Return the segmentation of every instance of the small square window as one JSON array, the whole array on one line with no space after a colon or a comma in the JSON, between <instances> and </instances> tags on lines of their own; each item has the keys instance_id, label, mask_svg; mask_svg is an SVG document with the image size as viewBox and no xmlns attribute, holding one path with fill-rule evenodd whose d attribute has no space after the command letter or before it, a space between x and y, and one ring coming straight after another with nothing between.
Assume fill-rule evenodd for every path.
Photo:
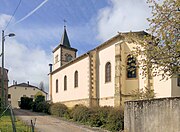
<instances>
[{"instance_id":1,"label":"small square window","mask_svg":"<svg viewBox=\"0 0 180 132\"><path fill-rule=\"evenodd\" d=\"M11 94L8 94L8 99L11 99Z\"/></svg>"},{"instance_id":2,"label":"small square window","mask_svg":"<svg viewBox=\"0 0 180 132\"><path fill-rule=\"evenodd\" d=\"M59 62L58 61L58 55L56 55L55 58L55 63Z\"/></svg>"},{"instance_id":3,"label":"small square window","mask_svg":"<svg viewBox=\"0 0 180 132\"><path fill-rule=\"evenodd\" d=\"M177 80L177 86L179 86L180 88L180 77L178 77Z\"/></svg>"}]
</instances>

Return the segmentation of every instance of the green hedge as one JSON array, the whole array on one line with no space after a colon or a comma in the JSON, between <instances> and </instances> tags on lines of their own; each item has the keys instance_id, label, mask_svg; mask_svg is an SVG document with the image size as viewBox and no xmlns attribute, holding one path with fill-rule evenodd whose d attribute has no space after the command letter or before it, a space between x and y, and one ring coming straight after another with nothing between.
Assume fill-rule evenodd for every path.
<instances>
[{"instance_id":1,"label":"green hedge","mask_svg":"<svg viewBox=\"0 0 180 132\"><path fill-rule=\"evenodd\" d=\"M33 99L28 97L21 97L21 101L20 106L21 109L28 109L28 110L32 109L32 111L37 112L41 112L45 113L50 114L50 103L49 105L46 101L45 103L45 97L41 95L38 95L34 102L33 103Z\"/></svg>"},{"instance_id":2,"label":"green hedge","mask_svg":"<svg viewBox=\"0 0 180 132\"><path fill-rule=\"evenodd\" d=\"M51 104L50 111L51 114L54 115L58 116L59 117L66 117L66 116L68 113L69 115L67 106L61 103L53 103L55 104Z\"/></svg>"},{"instance_id":3,"label":"green hedge","mask_svg":"<svg viewBox=\"0 0 180 132\"><path fill-rule=\"evenodd\" d=\"M114 108L112 109L111 109L109 114L108 115L107 122L105 126L105 128L111 131L117 131L125 129L124 128L124 115L123 110L118 109Z\"/></svg>"},{"instance_id":4,"label":"green hedge","mask_svg":"<svg viewBox=\"0 0 180 132\"><path fill-rule=\"evenodd\" d=\"M76 106L72 108L71 113L70 113L73 120L79 122L84 123L88 123L91 115L93 112L92 110L85 106L81 105L76 105Z\"/></svg>"},{"instance_id":5,"label":"green hedge","mask_svg":"<svg viewBox=\"0 0 180 132\"><path fill-rule=\"evenodd\" d=\"M31 108L33 101L33 99L28 97L21 97L21 101L20 106L21 109L26 109L30 110L32 107Z\"/></svg>"},{"instance_id":6,"label":"green hedge","mask_svg":"<svg viewBox=\"0 0 180 132\"><path fill-rule=\"evenodd\" d=\"M50 104L46 103L48 102L42 101L44 102L38 102L40 103L34 102L33 102L32 106L32 110L35 112L41 112L45 113L50 114Z\"/></svg>"},{"instance_id":7,"label":"green hedge","mask_svg":"<svg viewBox=\"0 0 180 132\"><path fill-rule=\"evenodd\" d=\"M41 112L45 113L50 114L50 104L45 101L45 96L42 95L38 95L35 99L35 100L32 105L32 110L36 112Z\"/></svg>"},{"instance_id":8,"label":"green hedge","mask_svg":"<svg viewBox=\"0 0 180 132\"><path fill-rule=\"evenodd\" d=\"M73 109L68 109L66 105L59 103L55 103L51 105L50 110L51 114L59 117L63 117L67 119L71 119L75 121L95 127L101 127L111 131L116 131L123 130L124 122L124 117L123 110L122 110L107 106L101 107L88 108L88 107L81 105L77 105L72 108Z\"/></svg>"},{"instance_id":9,"label":"green hedge","mask_svg":"<svg viewBox=\"0 0 180 132\"><path fill-rule=\"evenodd\" d=\"M93 111L93 113L90 118L90 122L89 122L91 126L98 127L104 127L105 126L107 122L108 114L109 114L111 109L113 109L113 107L105 106L103 107L97 107L91 108Z\"/></svg>"}]
</instances>

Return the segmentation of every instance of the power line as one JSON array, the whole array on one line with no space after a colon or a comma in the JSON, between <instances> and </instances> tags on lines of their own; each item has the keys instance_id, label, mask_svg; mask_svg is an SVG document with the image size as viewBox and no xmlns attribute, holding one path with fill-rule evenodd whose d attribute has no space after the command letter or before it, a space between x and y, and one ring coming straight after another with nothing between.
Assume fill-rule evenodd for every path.
<instances>
[{"instance_id":1,"label":"power line","mask_svg":"<svg viewBox=\"0 0 180 132\"><path fill-rule=\"evenodd\" d=\"M6 30L10 23L16 12L20 5L22 0L20 0L12 16L11 17L11 18L7 24L4 30Z\"/></svg>"}]
</instances>

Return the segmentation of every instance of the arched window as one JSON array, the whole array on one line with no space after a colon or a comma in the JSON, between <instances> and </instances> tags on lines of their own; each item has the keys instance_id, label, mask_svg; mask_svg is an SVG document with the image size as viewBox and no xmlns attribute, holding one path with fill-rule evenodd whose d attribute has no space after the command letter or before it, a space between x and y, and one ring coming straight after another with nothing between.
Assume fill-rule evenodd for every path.
<instances>
[{"instance_id":1,"label":"arched window","mask_svg":"<svg viewBox=\"0 0 180 132\"><path fill-rule=\"evenodd\" d=\"M127 58L127 78L136 78L136 61L135 57L131 56L133 55L128 55Z\"/></svg>"},{"instance_id":2,"label":"arched window","mask_svg":"<svg viewBox=\"0 0 180 132\"><path fill-rule=\"evenodd\" d=\"M67 76L64 76L64 91L67 90Z\"/></svg>"},{"instance_id":3,"label":"arched window","mask_svg":"<svg viewBox=\"0 0 180 132\"><path fill-rule=\"evenodd\" d=\"M105 66L105 82L110 82L111 80L111 63L109 62L107 62Z\"/></svg>"},{"instance_id":4,"label":"arched window","mask_svg":"<svg viewBox=\"0 0 180 132\"><path fill-rule=\"evenodd\" d=\"M58 93L58 79L56 79L56 93Z\"/></svg>"},{"instance_id":5,"label":"arched window","mask_svg":"<svg viewBox=\"0 0 180 132\"><path fill-rule=\"evenodd\" d=\"M74 76L74 87L78 87L78 71L75 71Z\"/></svg>"}]
</instances>

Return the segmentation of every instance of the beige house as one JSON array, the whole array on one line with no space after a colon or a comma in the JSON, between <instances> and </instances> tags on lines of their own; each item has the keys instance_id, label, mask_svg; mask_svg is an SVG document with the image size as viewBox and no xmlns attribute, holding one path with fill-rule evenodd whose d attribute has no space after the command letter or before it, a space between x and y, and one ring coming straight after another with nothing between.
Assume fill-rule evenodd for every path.
<instances>
[{"instance_id":1,"label":"beige house","mask_svg":"<svg viewBox=\"0 0 180 132\"><path fill-rule=\"evenodd\" d=\"M45 96L45 100L47 100L47 92L44 91L35 86L29 84L29 82L25 83L16 84L18 83L16 83L9 87L8 88L8 101L14 109L15 108L19 108L19 104L21 99L21 97L29 97L34 99L34 95L36 95L36 93L40 92Z\"/></svg>"},{"instance_id":2,"label":"beige house","mask_svg":"<svg viewBox=\"0 0 180 132\"><path fill-rule=\"evenodd\" d=\"M97 47L82 55L76 58L76 49L71 47L67 34L65 26L63 35L60 43L53 51L53 64L50 64L50 69L49 78L50 98L52 102L60 102L65 104L70 107L74 106L76 104L83 104L90 107L93 106L113 106L117 107L122 105L125 100L131 99L131 94L134 90L144 88L147 84L146 78L142 79L141 70L134 67L132 71L126 69L133 66L132 63L136 63L135 58L131 55L131 51L137 45L127 38L128 33L120 33L114 37L108 40ZM163 97L180 96L180 80L174 78L164 81L160 81L161 77L155 77L150 80L152 88L153 88L156 94L156 97ZM132 33L141 38L148 33L141 31Z\"/></svg>"}]
</instances>

